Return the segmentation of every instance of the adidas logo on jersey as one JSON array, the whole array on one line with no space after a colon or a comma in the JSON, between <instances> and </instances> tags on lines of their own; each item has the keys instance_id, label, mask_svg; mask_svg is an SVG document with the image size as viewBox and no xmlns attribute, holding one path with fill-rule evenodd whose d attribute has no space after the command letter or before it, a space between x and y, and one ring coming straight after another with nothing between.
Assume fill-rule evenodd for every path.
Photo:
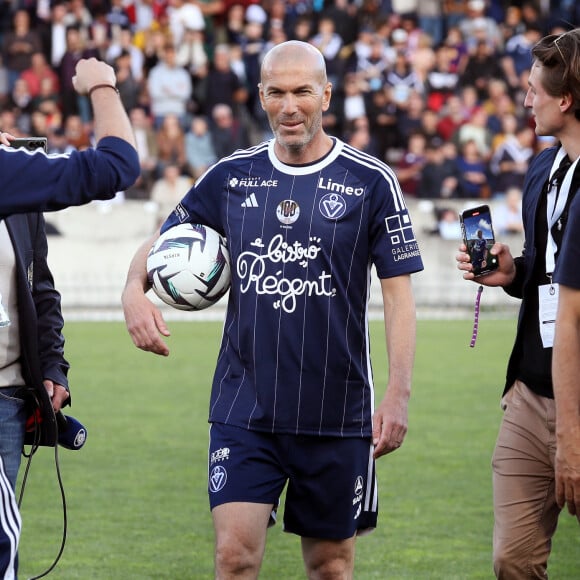
<instances>
[{"instance_id":1,"label":"adidas logo on jersey","mask_svg":"<svg viewBox=\"0 0 580 580\"><path fill-rule=\"evenodd\" d=\"M248 208L252 207L254 208L259 207L256 197L254 193L252 193L241 203L241 207Z\"/></svg>"}]
</instances>

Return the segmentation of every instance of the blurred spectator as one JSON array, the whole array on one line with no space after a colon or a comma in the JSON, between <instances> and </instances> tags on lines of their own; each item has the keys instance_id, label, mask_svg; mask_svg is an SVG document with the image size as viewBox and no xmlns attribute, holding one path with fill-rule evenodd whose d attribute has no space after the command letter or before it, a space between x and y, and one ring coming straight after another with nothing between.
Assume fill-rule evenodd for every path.
<instances>
[{"instance_id":1,"label":"blurred spectator","mask_svg":"<svg viewBox=\"0 0 580 580\"><path fill-rule=\"evenodd\" d=\"M23 9L15 11L12 21L12 29L4 35L2 46L2 56L4 64L8 72L9 92L13 89L16 81L20 76L23 71L31 67L32 55L42 51L42 45L39 33L35 30L31 29L29 13Z\"/></svg>"},{"instance_id":2,"label":"blurred spectator","mask_svg":"<svg viewBox=\"0 0 580 580\"><path fill-rule=\"evenodd\" d=\"M260 81L260 70L262 57L264 53L265 42L263 37L264 29L262 22L251 21L246 24L240 45L242 52L243 63L245 71L247 91L247 110L254 120L258 123L263 124L265 116L262 109L259 98L258 85Z\"/></svg>"},{"instance_id":3,"label":"blurred spectator","mask_svg":"<svg viewBox=\"0 0 580 580\"><path fill-rule=\"evenodd\" d=\"M404 148L407 147L409 136L414 132L421 130L422 121L422 117L425 106L422 95L416 91L411 91L406 102L400 102L396 103L397 107L397 130L399 138L399 145Z\"/></svg>"},{"instance_id":4,"label":"blurred spectator","mask_svg":"<svg viewBox=\"0 0 580 580\"><path fill-rule=\"evenodd\" d=\"M50 131L47 136L48 137L47 144L47 150L49 154L68 154L74 151L74 147L69 144L63 129L60 127Z\"/></svg>"},{"instance_id":5,"label":"blurred spectator","mask_svg":"<svg viewBox=\"0 0 580 580\"><path fill-rule=\"evenodd\" d=\"M458 183L458 170L456 160L455 149L450 156L445 146L435 142L427 142L425 149L425 162L422 168L416 196L420 198L436 199L441 198L450 198L457 197Z\"/></svg>"},{"instance_id":6,"label":"blurred spectator","mask_svg":"<svg viewBox=\"0 0 580 580\"><path fill-rule=\"evenodd\" d=\"M473 140L469 140L462 143L459 149L459 154L457 158L457 166L459 182L458 195L463 198L482 199L491 197L491 190L488 183L487 165L479 150L477 143Z\"/></svg>"},{"instance_id":7,"label":"blurred spectator","mask_svg":"<svg viewBox=\"0 0 580 580\"><path fill-rule=\"evenodd\" d=\"M477 50L479 44L484 41L492 52L503 50L503 40L500 28L495 20L485 14L486 10L486 0L468 0L467 5L467 10L464 18L462 18L458 24L463 36L467 43L468 51L472 53Z\"/></svg>"},{"instance_id":8,"label":"blurred spectator","mask_svg":"<svg viewBox=\"0 0 580 580\"><path fill-rule=\"evenodd\" d=\"M460 96L454 94L449 96L445 105L439 117L437 128L439 134L444 141L452 140L456 132L466 120L466 116L464 114L462 102Z\"/></svg>"},{"instance_id":9,"label":"blurred spectator","mask_svg":"<svg viewBox=\"0 0 580 580\"><path fill-rule=\"evenodd\" d=\"M355 73L346 73L343 85L344 89L342 101L342 117L345 123L349 123L355 119L366 116L366 101L362 83L359 76Z\"/></svg>"},{"instance_id":10,"label":"blurred spectator","mask_svg":"<svg viewBox=\"0 0 580 580\"><path fill-rule=\"evenodd\" d=\"M30 124L29 135L36 136L48 136L50 129L48 122L47 116L41 112L37 110L33 110L30 116Z\"/></svg>"},{"instance_id":11,"label":"blurred spectator","mask_svg":"<svg viewBox=\"0 0 580 580\"><path fill-rule=\"evenodd\" d=\"M393 65L396 59L396 54L402 52L408 55L409 51L408 41L409 37L408 32L399 26L399 27L393 29L390 34L390 40L389 45L386 51L386 55L389 66Z\"/></svg>"},{"instance_id":12,"label":"blurred spectator","mask_svg":"<svg viewBox=\"0 0 580 580\"><path fill-rule=\"evenodd\" d=\"M348 144L357 149L375 157L378 157L378 151L369 129L369 120L365 117L361 117L352 121L350 128L347 133L346 138Z\"/></svg>"},{"instance_id":13,"label":"blurred spectator","mask_svg":"<svg viewBox=\"0 0 580 580\"><path fill-rule=\"evenodd\" d=\"M272 47L291 38L287 35L284 27L278 21L271 20L267 35L266 36L266 44L263 52L268 52Z\"/></svg>"},{"instance_id":14,"label":"blurred spectator","mask_svg":"<svg viewBox=\"0 0 580 580\"><path fill-rule=\"evenodd\" d=\"M503 18L498 23L502 36L503 44L507 50L507 42L513 37L525 31L526 30L526 26L522 19L522 12L520 6L511 5L506 7L505 14Z\"/></svg>"},{"instance_id":15,"label":"blurred spectator","mask_svg":"<svg viewBox=\"0 0 580 580\"><path fill-rule=\"evenodd\" d=\"M123 30L128 31L131 25L130 17L124 6L124 0L109 0L107 4L109 4L109 9L104 15L104 19L109 29L109 36L115 43L120 42L120 38ZM127 45L122 47L127 50Z\"/></svg>"},{"instance_id":16,"label":"blurred spectator","mask_svg":"<svg viewBox=\"0 0 580 580\"><path fill-rule=\"evenodd\" d=\"M455 139L460 149L464 143L470 141L474 142L482 159L486 162L489 160L491 153L491 148L492 134L487 125L488 120L488 116L486 112L482 107L478 107L473 112L471 118L460 126L455 135Z\"/></svg>"},{"instance_id":17,"label":"blurred spectator","mask_svg":"<svg viewBox=\"0 0 580 580\"><path fill-rule=\"evenodd\" d=\"M190 128L185 135L185 145L187 164L190 175L195 179L204 173L209 166L216 162L218 158L214 149L208 121L205 117L199 116L194 116L192 120Z\"/></svg>"},{"instance_id":18,"label":"blurred spectator","mask_svg":"<svg viewBox=\"0 0 580 580\"><path fill-rule=\"evenodd\" d=\"M478 100L481 102L488 98L488 83L491 78L498 79L504 79L504 75L498 55L489 45L486 41L479 41L476 46L474 52L469 57L463 73L459 76L459 84L461 87L472 86L476 88Z\"/></svg>"},{"instance_id":19,"label":"blurred spectator","mask_svg":"<svg viewBox=\"0 0 580 580\"><path fill-rule=\"evenodd\" d=\"M67 6L67 11L64 20L67 28L74 27L79 33L83 46L90 48L94 48L91 44L90 28L93 22L93 17L90 10L85 4L84 0L69 0Z\"/></svg>"},{"instance_id":20,"label":"blurred spectator","mask_svg":"<svg viewBox=\"0 0 580 580\"><path fill-rule=\"evenodd\" d=\"M153 183L158 176L156 172L158 161L157 137L152 125L151 120L146 111L142 106L137 106L129 111L129 115L135 138L141 169L140 177L135 185L126 192L127 198L149 198L150 191Z\"/></svg>"},{"instance_id":21,"label":"blurred spectator","mask_svg":"<svg viewBox=\"0 0 580 580\"><path fill-rule=\"evenodd\" d=\"M182 43L185 31L187 29L200 31L205 29L205 20L202 12L197 3L190 2L186 0L169 0L167 13L169 20L169 25L175 47L178 47Z\"/></svg>"},{"instance_id":22,"label":"blurred spectator","mask_svg":"<svg viewBox=\"0 0 580 580\"><path fill-rule=\"evenodd\" d=\"M134 37L134 42L143 52L144 61L143 68L144 77L148 79L151 71L155 66L162 62L165 46L173 44L168 26L156 21L151 28L138 33Z\"/></svg>"},{"instance_id":23,"label":"blurred spectator","mask_svg":"<svg viewBox=\"0 0 580 580\"><path fill-rule=\"evenodd\" d=\"M154 183L151 192L150 198L157 206L158 224L163 223L167 217L175 207L181 200L186 192L190 189L193 183L191 177L181 174L179 167L174 164L168 164L164 166L162 174Z\"/></svg>"},{"instance_id":24,"label":"blurred spectator","mask_svg":"<svg viewBox=\"0 0 580 580\"><path fill-rule=\"evenodd\" d=\"M410 63L404 51L398 51L393 65L386 75L386 82L388 86L392 87L392 95L396 105L402 108L408 102L409 96L413 91L419 93L423 93L423 85L416 72Z\"/></svg>"},{"instance_id":25,"label":"blurred spectator","mask_svg":"<svg viewBox=\"0 0 580 580\"><path fill-rule=\"evenodd\" d=\"M522 190L517 187L511 187L506 190L504 199L494 204L493 213L494 228L497 235L521 234L523 232L522 209Z\"/></svg>"},{"instance_id":26,"label":"blurred spectator","mask_svg":"<svg viewBox=\"0 0 580 580\"><path fill-rule=\"evenodd\" d=\"M192 81L197 75L206 75L209 65L209 59L205 47L205 40L204 31L200 30L185 29L182 42L176 47L176 64L181 67L189 71L192 76Z\"/></svg>"},{"instance_id":27,"label":"blurred spectator","mask_svg":"<svg viewBox=\"0 0 580 580\"><path fill-rule=\"evenodd\" d=\"M368 91L376 91L382 88L386 80L386 76L389 69L389 64L385 54L385 46L383 40L377 35L368 34L364 30L360 35L355 47L355 55L356 59L355 70L358 76L368 84Z\"/></svg>"},{"instance_id":28,"label":"blurred spectator","mask_svg":"<svg viewBox=\"0 0 580 580\"><path fill-rule=\"evenodd\" d=\"M454 93L456 89L459 77L458 73L452 67L453 50L444 44L438 47L435 52L435 63L427 75L425 85L425 91L427 95L427 103L429 108L435 111L439 112L447 101L448 97Z\"/></svg>"},{"instance_id":29,"label":"blurred spectator","mask_svg":"<svg viewBox=\"0 0 580 580\"><path fill-rule=\"evenodd\" d=\"M332 98L328 109L322 113L322 126L328 134L340 138L344 137L345 131L344 106L344 100L345 96L343 86L333 87ZM262 122L262 126L264 129L264 135L271 134L271 130L266 118L266 123ZM341 84L344 85L346 82L346 76Z\"/></svg>"},{"instance_id":30,"label":"blurred spectator","mask_svg":"<svg viewBox=\"0 0 580 580\"><path fill-rule=\"evenodd\" d=\"M458 213L453 208L442 208L437 210L436 209L437 217L437 231L441 238L445 240L460 240L462 236L461 226Z\"/></svg>"},{"instance_id":31,"label":"blurred spectator","mask_svg":"<svg viewBox=\"0 0 580 580\"><path fill-rule=\"evenodd\" d=\"M328 80L334 84L342 77L343 73L340 52L343 46L343 40L340 35L336 32L334 20L329 16L322 15L318 22L317 32L310 38L310 43L320 51L324 58L326 64Z\"/></svg>"},{"instance_id":32,"label":"blurred spectator","mask_svg":"<svg viewBox=\"0 0 580 580\"><path fill-rule=\"evenodd\" d=\"M433 46L439 46L443 39L444 28L443 23L443 2L440 0L422 0L417 3L417 10L418 24L419 28L429 35L432 40Z\"/></svg>"},{"instance_id":33,"label":"blurred spectator","mask_svg":"<svg viewBox=\"0 0 580 580\"><path fill-rule=\"evenodd\" d=\"M447 29L447 33L444 42L444 46L449 50L451 71L460 74L464 71L467 62L469 57L468 49L460 29L456 26L452 26Z\"/></svg>"},{"instance_id":34,"label":"blurred spectator","mask_svg":"<svg viewBox=\"0 0 580 580\"><path fill-rule=\"evenodd\" d=\"M41 81L39 94L32 99L32 108L33 112L39 112L45 116L47 124L50 128L62 127L62 116L60 106L60 98L59 93L55 90L55 86L53 82L50 78L46 77Z\"/></svg>"},{"instance_id":35,"label":"blurred spectator","mask_svg":"<svg viewBox=\"0 0 580 580\"><path fill-rule=\"evenodd\" d=\"M106 60L107 52L113 39L112 30L106 19L107 14L104 6L100 6L91 11L92 20L88 26L87 35L84 39L86 46L91 48L98 54L98 58L102 60ZM118 41L118 36L113 40Z\"/></svg>"},{"instance_id":36,"label":"blurred spectator","mask_svg":"<svg viewBox=\"0 0 580 580\"><path fill-rule=\"evenodd\" d=\"M14 108L10 107L6 107L0 110L0 126L3 132L8 132L16 136L23 136L21 131L18 125L18 116L17 112Z\"/></svg>"},{"instance_id":37,"label":"blurred spectator","mask_svg":"<svg viewBox=\"0 0 580 580\"><path fill-rule=\"evenodd\" d=\"M521 8L521 16L523 24L527 28L533 27L542 29L545 24L544 16L542 15L539 4L540 3L534 0L523 0L520 6ZM550 10L548 10L549 15Z\"/></svg>"},{"instance_id":38,"label":"blurred spectator","mask_svg":"<svg viewBox=\"0 0 580 580\"><path fill-rule=\"evenodd\" d=\"M530 126L523 124L517 127L515 135L508 135L504 141L500 144L494 153L490 161L490 167L491 173L495 176L494 185L494 193L497 195L502 195L506 193L508 189L514 187L519 189L523 189L524 179L531 159L534 155L534 148L535 134L533 130Z\"/></svg>"},{"instance_id":39,"label":"blurred spectator","mask_svg":"<svg viewBox=\"0 0 580 580\"><path fill-rule=\"evenodd\" d=\"M246 103L248 96L247 90L236 73L232 69L230 61L230 50L228 45L220 44L215 47L213 64L211 65L205 81L205 93L202 104L202 112L209 112L213 111L214 107L219 104L226 104L234 111L239 112L239 106Z\"/></svg>"},{"instance_id":40,"label":"blurred spectator","mask_svg":"<svg viewBox=\"0 0 580 580\"><path fill-rule=\"evenodd\" d=\"M66 49L58 68L59 72L59 79L61 90L61 104L63 116L65 119L72 115L81 115L83 122L88 122L90 118L90 103L85 95L79 95L74 88L72 80L74 76L77 63L82 59L98 56L93 49L86 48L85 42L78 26L69 26L66 31Z\"/></svg>"},{"instance_id":41,"label":"blurred spectator","mask_svg":"<svg viewBox=\"0 0 580 580\"><path fill-rule=\"evenodd\" d=\"M488 82L487 93L487 98L482 101L481 105L485 110L489 117L494 117L499 116L506 112L515 112L515 105L509 93L507 82L501 78L490 78Z\"/></svg>"},{"instance_id":42,"label":"blurred spectator","mask_svg":"<svg viewBox=\"0 0 580 580\"><path fill-rule=\"evenodd\" d=\"M370 125L370 130L372 137L377 149L377 157L382 160L386 160L387 151L398 147L399 141L396 123L396 106L393 101L389 98L389 90L382 87L382 89L372 92L368 100L367 115Z\"/></svg>"},{"instance_id":43,"label":"blurred spectator","mask_svg":"<svg viewBox=\"0 0 580 580\"><path fill-rule=\"evenodd\" d=\"M32 97L25 80L21 78L17 78L10 95L8 106L19 112L18 125L21 131L27 135L30 131L30 117L32 110Z\"/></svg>"},{"instance_id":44,"label":"blurred spectator","mask_svg":"<svg viewBox=\"0 0 580 580\"><path fill-rule=\"evenodd\" d=\"M427 35L421 32L417 36L417 42L416 46L410 49L408 58L412 68L413 68L421 85L421 92L423 92L423 87L427 80L429 72L432 70L436 62L436 57L431 38Z\"/></svg>"},{"instance_id":45,"label":"blurred spectator","mask_svg":"<svg viewBox=\"0 0 580 580\"><path fill-rule=\"evenodd\" d=\"M4 66L2 57L0 54L0 108L7 102L9 95L9 89L8 72L5 66Z\"/></svg>"},{"instance_id":46,"label":"blurred spectator","mask_svg":"<svg viewBox=\"0 0 580 580\"><path fill-rule=\"evenodd\" d=\"M245 6L240 2L231 4L227 9L226 13L225 28L226 38L228 44L239 44L244 34L245 20Z\"/></svg>"},{"instance_id":47,"label":"blurred spectator","mask_svg":"<svg viewBox=\"0 0 580 580\"><path fill-rule=\"evenodd\" d=\"M126 53L129 55L129 64L132 77L136 82L141 83L144 78L144 56L142 50L133 43L133 35L130 28L122 28L119 32L118 36L112 40L107 50L105 59L112 65L121 54Z\"/></svg>"},{"instance_id":48,"label":"blurred spectator","mask_svg":"<svg viewBox=\"0 0 580 580\"><path fill-rule=\"evenodd\" d=\"M508 39L506 43L502 63L506 78L511 88L515 88L519 85L519 80L523 72L529 70L532 64L531 48L539 41L543 34L541 30L533 25L524 29L523 31Z\"/></svg>"},{"instance_id":49,"label":"blurred spectator","mask_svg":"<svg viewBox=\"0 0 580 580\"><path fill-rule=\"evenodd\" d=\"M48 23L46 37L44 42L45 46L45 51L49 59L49 63L56 71L59 67L67 47L66 33L67 25L66 20L67 10L67 6L64 1L56 1L51 4L50 19Z\"/></svg>"},{"instance_id":50,"label":"blurred spectator","mask_svg":"<svg viewBox=\"0 0 580 580\"><path fill-rule=\"evenodd\" d=\"M492 156L496 152L499 146L509 137L515 136L519 122L518 117L513 113L508 111L501 115L500 119L499 130L493 132L491 147Z\"/></svg>"},{"instance_id":51,"label":"blurred spectator","mask_svg":"<svg viewBox=\"0 0 580 580\"><path fill-rule=\"evenodd\" d=\"M297 40L305 42L310 42L310 39L313 35L313 25L311 17L302 17L298 19L297 18L294 28L291 32L290 36L293 40Z\"/></svg>"},{"instance_id":52,"label":"blurred spectator","mask_svg":"<svg viewBox=\"0 0 580 580\"><path fill-rule=\"evenodd\" d=\"M207 51L210 59L213 57L212 48L225 37L223 26L227 8L231 4L232 0L202 0L198 0L195 4L198 6L202 13L205 25L204 31L207 44ZM233 0L236 2L243 2L245 6L256 1L254 0Z\"/></svg>"},{"instance_id":53,"label":"blurred spectator","mask_svg":"<svg viewBox=\"0 0 580 580\"><path fill-rule=\"evenodd\" d=\"M186 127L188 123L188 103L192 94L192 82L189 73L176 63L176 52L173 44L168 42L164 45L161 61L151 69L147 81L147 85L150 101L151 111L154 118L154 127L157 129L161 127L164 118L168 115L173 115L177 117L182 127Z\"/></svg>"},{"instance_id":54,"label":"blurred spectator","mask_svg":"<svg viewBox=\"0 0 580 580\"><path fill-rule=\"evenodd\" d=\"M427 160L426 155L426 148L427 142L425 136L420 132L414 132L409 135L407 148L399 161L394 168L402 190L404 194L415 197L418 195L418 187L420 182L423 169Z\"/></svg>"},{"instance_id":55,"label":"blurred spectator","mask_svg":"<svg viewBox=\"0 0 580 580\"><path fill-rule=\"evenodd\" d=\"M437 113L430 109L424 108L421 117L420 130L426 138L427 142L432 142L439 145L442 143L442 139L437 127L438 125L439 117Z\"/></svg>"},{"instance_id":56,"label":"blurred spectator","mask_svg":"<svg viewBox=\"0 0 580 580\"><path fill-rule=\"evenodd\" d=\"M459 95L460 95L464 116L467 121L475 111L477 109L480 107L480 102L478 98L478 93L476 88L472 85L467 85L463 86L460 86Z\"/></svg>"},{"instance_id":57,"label":"blurred spectator","mask_svg":"<svg viewBox=\"0 0 580 580\"><path fill-rule=\"evenodd\" d=\"M233 112L230 106L225 104L219 104L214 106L212 111L210 129L213 147L217 157L221 158L229 155L238 149L248 147L249 141L246 130L239 120L234 117Z\"/></svg>"},{"instance_id":58,"label":"blurred spectator","mask_svg":"<svg viewBox=\"0 0 580 580\"><path fill-rule=\"evenodd\" d=\"M48 63L44 54L41 51L31 54L31 66L23 71L20 76L26 83L30 94L33 98L38 96L41 90L41 85L44 79L48 79L51 84L51 92L58 94L60 89L58 75Z\"/></svg>"},{"instance_id":59,"label":"blurred spectator","mask_svg":"<svg viewBox=\"0 0 580 580\"><path fill-rule=\"evenodd\" d=\"M357 8L356 3L348 0L330 0L329 2L325 2L321 17L329 18L333 21L335 30L342 40L344 47L350 47L356 40L358 33L358 29ZM308 21L308 18L302 18L302 21Z\"/></svg>"},{"instance_id":60,"label":"blurred spectator","mask_svg":"<svg viewBox=\"0 0 580 580\"><path fill-rule=\"evenodd\" d=\"M169 112L164 116L160 126L156 133L158 162L157 177L161 175L165 166L170 165L176 165L181 173L187 172L187 160L185 150L185 133L183 129L178 116Z\"/></svg>"},{"instance_id":61,"label":"blurred spectator","mask_svg":"<svg viewBox=\"0 0 580 580\"><path fill-rule=\"evenodd\" d=\"M92 146L90 133L79 115L69 115L64 121L64 134L69 145L76 150L83 150Z\"/></svg>"},{"instance_id":62,"label":"blurred spectator","mask_svg":"<svg viewBox=\"0 0 580 580\"><path fill-rule=\"evenodd\" d=\"M128 51L124 50L116 57L114 65L117 81L117 87L121 100L126 111L129 111L139 104L142 96L143 86L138 80L134 78L131 65L131 57Z\"/></svg>"}]
</instances>

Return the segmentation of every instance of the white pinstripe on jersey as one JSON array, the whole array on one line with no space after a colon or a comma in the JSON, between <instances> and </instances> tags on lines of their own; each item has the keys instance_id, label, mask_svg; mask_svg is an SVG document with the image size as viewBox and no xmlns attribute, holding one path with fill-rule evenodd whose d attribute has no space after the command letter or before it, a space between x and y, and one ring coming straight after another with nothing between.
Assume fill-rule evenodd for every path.
<instances>
[{"instance_id":1,"label":"white pinstripe on jersey","mask_svg":"<svg viewBox=\"0 0 580 580\"><path fill-rule=\"evenodd\" d=\"M337 140L327 156L308 166L287 166L275 157L273 140L244 151L238 151L210 168L198 181L163 229L183 220L209 225L227 237L232 263L233 281L211 398L209 419L252 429L275 432L358 437L371 435L374 393L371 368L367 313L372 263L382 277L404 275L423 268L400 186L392 170L384 163Z\"/></svg>"}]
</instances>

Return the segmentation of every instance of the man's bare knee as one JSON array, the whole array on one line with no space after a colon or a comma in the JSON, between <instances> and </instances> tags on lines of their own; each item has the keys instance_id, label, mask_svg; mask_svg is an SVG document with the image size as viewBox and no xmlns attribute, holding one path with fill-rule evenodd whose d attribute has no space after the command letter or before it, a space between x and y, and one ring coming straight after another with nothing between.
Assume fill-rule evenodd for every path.
<instances>
[{"instance_id":1,"label":"man's bare knee","mask_svg":"<svg viewBox=\"0 0 580 580\"><path fill-rule=\"evenodd\" d=\"M338 541L303 538L302 543L304 561L309 580L351 580L353 577L354 563L354 538Z\"/></svg>"}]
</instances>

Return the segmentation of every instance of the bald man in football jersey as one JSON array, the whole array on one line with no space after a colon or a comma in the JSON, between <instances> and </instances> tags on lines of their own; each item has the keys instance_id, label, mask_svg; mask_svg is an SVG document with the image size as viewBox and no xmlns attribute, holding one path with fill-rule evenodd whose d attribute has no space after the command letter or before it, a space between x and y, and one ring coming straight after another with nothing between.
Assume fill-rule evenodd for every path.
<instances>
[{"instance_id":1,"label":"bald man in football jersey","mask_svg":"<svg viewBox=\"0 0 580 580\"><path fill-rule=\"evenodd\" d=\"M265 549L267 527L275 522L278 500L285 486L284 530L301 536L304 563L310 578L353 578L355 536L377 526L377 495L374 460L400 447L407 431L407 411L415 349L416 314L410 275L424 268L407 209L395 174L386 164L324 133L320 122L329 105L332 91L320 52L307 43L292 40L273 47L263 59L259 95L275 138L222 159L201 176L163 224L161 232L180 223L203 223L227 237L232 267L232 280L223 337L214 377L210 404L209 495L216 537L215 558L216 578L257 578ZM146 255L158 233L143 244L131 262L123 295L124 315L132 338L137 347L164 356L170 354L163 337L170 334L159 310L147 297ZM386 389L376 408L367 319L373 264L382 286L389 372Z\"/></svg>"}]
</instances>

